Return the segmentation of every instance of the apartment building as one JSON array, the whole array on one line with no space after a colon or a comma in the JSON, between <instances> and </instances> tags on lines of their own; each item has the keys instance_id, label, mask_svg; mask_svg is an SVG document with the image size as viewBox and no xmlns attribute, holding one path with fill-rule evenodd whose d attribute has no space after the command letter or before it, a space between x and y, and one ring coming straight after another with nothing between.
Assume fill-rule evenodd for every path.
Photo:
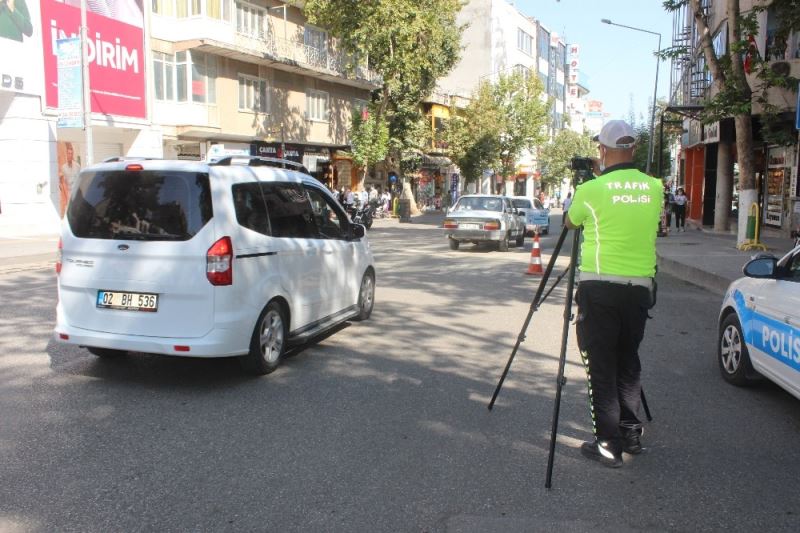
<instances>
[{"instance_id":1,"label":"apartment building","mask_svg":"<svg viewBox=\"0 0 800 533\"><path fill-rule=\"evenodd\" d=\"M359 174L344 151L349 148L348 131L353 113L367 105L371 91L379 87L380 79L365 68L365 61L343 54L325 30L308 24L300 8L290 4L259 0L153 0L150 30L152 69L149 84L153 106L154 122L162 128L164 157L187 159L207 159L229 154L248 154L284 157L304 164L310 172L332 188L345 187L360 188Z\"/></svg>"},{"instance_id":2,"label":"apartment building","mask_svg":"<svg viewBox=\"0 0 800 533\"><path fill-rule=\"evenodd\" d=\"M735 128L731 117L704 126L699 115L713 90L712 79L700 47L700 38L694 17L687 7L675 12L673 23L673 46L688 46L689 53L672 60L670 110L683 115L684 121L679 153L678 185L684 187L689 198L687 217L696 223L708 226L723 222L724 212L717 216L718 198L736 203L738 191L734 166L736 159ZM797 178L799 149L796 142L789 146L769 145L762 135L762 109L756 104L753 109L753 130L755 151L757 196L751 200L759 206L761 226L785 236L800 223L800 189ZM758 15L758 33L751 38L759 55L767 60L773 70L800 77L800 34L791 35L787 42L777 42L775 35L778 21L773 8ZM709 29L713 36L713 45L718 55L728 51L728 22L725 1L706 0L703 4L709 18ZM797 138L797 92L772 89L768 100L779 109L777 126ZM751 0L740 2L741 13L747 13L755 3ZM751 86L756 86L753 73L749 75ZM741 223L747 219L739 217Z\"/></svg>"},{"instance_id":3,"label":"apartment building","mask_svg":"<svg viewBox=\"0 0 800 533\"><path fill-rule=\"evenodd\" d=\"M20 32L0 36L0 192L0 235L9 236L56 233L75 175L85 166L113 156L143 156L201 160L229 154L256 154L285 157L305 164L312 174L332 187L361 187L358 174L346 152L352 112L364 107L381 81L366 68L364 59L345 56L325 30L308 25L299 7L274 1L196 0L107 1L87 3L87 28L90 114L82 113L80 69L64 79L60 63L80 66L81 0L41 0L27 3L29 17ZM77 54L71 58L64 53L70 49ZM69 109L66 102L78 105Z\"/></svg>"},{"instance_id":4,"label":"apartment building","mask_svg":"<svg viewBox=\"0 0 800 533\"><path fill-rule=\"evenodd\" d=\"M517 72L525 76L539 76L545 89L542 99L552 99L553 103L551 119L548 126L550 134L565 126L566 108L566 70L567 47L565 42L536 19L522 13L506 0L471 0L463 6L458 18L458 24L468 24L462 37L462 59L447 76L439 80L437 93L468 99L483 80L496 80L499 76ZM500 176L490 171L486 172L478 187L481 192L495 191L499 185L509 194L533 196L538 192L541 174L538 168L535 153L525 153L518 162L516 176Z\"/></svg>"}]
</instances>

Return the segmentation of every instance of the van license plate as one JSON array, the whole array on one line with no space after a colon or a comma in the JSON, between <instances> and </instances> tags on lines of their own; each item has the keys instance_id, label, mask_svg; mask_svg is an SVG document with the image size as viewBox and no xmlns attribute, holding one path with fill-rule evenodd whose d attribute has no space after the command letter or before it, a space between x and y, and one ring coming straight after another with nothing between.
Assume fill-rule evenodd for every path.
<instances>
[{"instance_id":1,"label":"van license plate","mask_svg":"<svg viewBox=\"0 0 800 533\"><path fill-rule=\"evenodd\" d=\"M121 292L98 290L96 305L99 308L103 308L149 312L156 312L158 305L158 295L147 293Z\"/></svg>"}]
</instances>

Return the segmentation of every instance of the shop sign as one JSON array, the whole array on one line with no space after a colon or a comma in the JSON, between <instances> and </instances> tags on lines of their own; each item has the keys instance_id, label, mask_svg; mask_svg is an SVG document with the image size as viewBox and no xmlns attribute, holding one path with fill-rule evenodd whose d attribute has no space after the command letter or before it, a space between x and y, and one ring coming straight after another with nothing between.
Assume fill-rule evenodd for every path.
<instances>
[{"instance_id":1,"label":"shop sign","mask_svg":"<svg viewBox=\"0 0 800 533\"><path fill-rule=\"evenodd\" d=\"M685 146L690 147L694 146L698 144L702 143L703 127L702 123L696 120L688 119L688 126L686 136L686 141Z\"/></svg>"},{"instance_id":2,"label":"shop sign","mask_svg":"<svg viewBox=\"0 0 800 533\"><path fill-rule=\"evenodd\" d=\"M707 144L714 143L718 143L720 139L719 129L720 125L719 121L708 124L703 124L703 142Z\"/></svg>"},{"instance_id":3,"label":"shop sign","mask_svg":"<svg viewBox=\"0 0 800 533\"><path fill-rule=\"evenodd\" d=\"M43 88L43 66L41 48L41 20L38 0L34 0L11 2L0 0L0 91L5 91L40 95Z\"/></svg>"},{"instance_id":4,"label":"shop sign","mask_svg":"<svg viewBox=\"0 0 800 533\"><path fill-rule=\"evenodd\" d=\"M59 101L57 128L83 128L84 123L83 116L83 90L81 62L82 50L80 38L57 39L58 61L58 100Z\"/></svg>"},{"instance_id":5,"label":"shop sign","mask_svg":"<svg viewBox=\"0 0 800 533\"><path fill-rule=\"evenodd\" d=\"M304 147L300 145L276 143L268 143L261 141L253 141L250 146L250 154L255 156L279 158L293 161L302 164L305 151Z\"/></svg>"},{"instance_id":6,"label":"shop sign","mask_svg":"<svg viewBox=\"0 0 800 533\"><path fill-rule=\"evenodd\" d=\"M87 2L87 10L89 75L92 107L93 112L146 119L144 47L143 31L144 17L140 3L123 0L108 0L104 2ZM44 52L45 101L49 108L59 108L57 49L58 39L79 37L81 13L79 0L41 0L41 16Z\"/></svg>"},{"instance_id":7,"label":"shop sign","mask_svg":"<svg viewBox=\"0 0 800 533\"><path fill-rule=\"evenodd\" d=\"M770 226L781 227L784 207L784 185L790 169L786 167L786 150L783 148L773 148L768 150L768 166L765 184L766 188L765 195L764 223Z\"/></svg>"}]
</instances>

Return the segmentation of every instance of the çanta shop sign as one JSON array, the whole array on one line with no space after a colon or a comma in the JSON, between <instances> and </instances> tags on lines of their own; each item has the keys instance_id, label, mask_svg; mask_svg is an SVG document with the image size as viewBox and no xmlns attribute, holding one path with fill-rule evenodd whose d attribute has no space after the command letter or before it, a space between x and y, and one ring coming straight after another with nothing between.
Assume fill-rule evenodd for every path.
<instances>
[{"instance_id":1,"label":"\u00e7anta shop sign","mask_svg":"<svg viewBox=\"0 0 800 533\"><path fill-rule=\"evenodd\" d=\"M139 27L88 11L87 16L88 35L89 73L91 96L91 110L94 112L140 118L146 118L145 87L143 45L143 29ZM57 38L78 37L80 33L80 8L53 0L41 0L45 73L45 88L46 106L53 108L58 108Z\"/></svg>"},{"instance_id":2,"label":"\u00e7anta shop sign","mask_svg":"<svg viewBox=\"0 0 800 533\"><path fill-rule=\"evenodd\" d=\"M282 147L281 143L268 143L259 141L251 142L251 155L266 157L282 158L302 164L305 151L304 147L300 145L286 144Z\"/></svg>"}]
</instances>

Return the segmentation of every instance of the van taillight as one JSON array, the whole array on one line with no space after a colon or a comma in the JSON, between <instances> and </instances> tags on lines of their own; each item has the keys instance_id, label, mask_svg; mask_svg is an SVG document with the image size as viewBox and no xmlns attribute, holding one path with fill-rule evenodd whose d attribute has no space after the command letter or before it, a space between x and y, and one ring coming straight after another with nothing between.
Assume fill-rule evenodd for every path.
<instances>
[{"instance_id":1,"label":"van taillight","mask_svg":"<svg viewBox=\"0 0 800 533\"><path fill-rule=\"evenodd\" d=\"M207 278L212 285L219 286L232 285L233 264L233 253L231 239L227 236L218 240L211 246L207 252Z\"/></svg>"},{"instance_id":2,"label":"van taillight","mask_svg":"<svg viewBox=\"0 0 800 533\"><path fill-rule=\"evenodd\" d=\"M59 239L57 248L56 257L56 263L55 268L57 275L60 274L62 267L62 262L63 250L62 241L63 240Z\"/></svg>"}]
</instances>

